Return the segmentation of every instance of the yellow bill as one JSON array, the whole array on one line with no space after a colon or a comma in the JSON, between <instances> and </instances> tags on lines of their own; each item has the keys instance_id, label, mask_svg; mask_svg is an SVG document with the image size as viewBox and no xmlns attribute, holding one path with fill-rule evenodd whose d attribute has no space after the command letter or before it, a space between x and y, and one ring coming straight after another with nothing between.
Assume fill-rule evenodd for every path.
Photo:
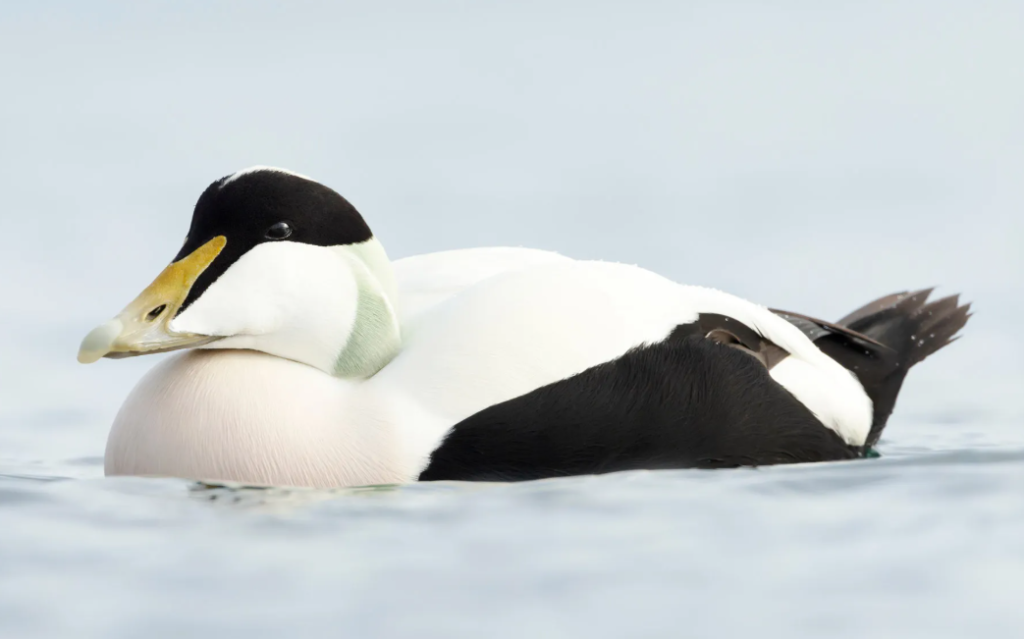
<instances>
[{"instance_id":1,"label":"yellow bill","mask_svg":"<svg viewBox=\"0 0 1024 639\"><path fill-rule=\"evenodd\" d=\"M225 236L217 236L187 256L167 266L148 287L119 314L113 319L93 329L82 341L77 360L82 363L92 363L103 357L124 357L198 346L214 341L217 337L184 333L175 333L169 329L169 324L187 297L195 282L221 252L227 243Z\"/></svg>"}]
</instances>

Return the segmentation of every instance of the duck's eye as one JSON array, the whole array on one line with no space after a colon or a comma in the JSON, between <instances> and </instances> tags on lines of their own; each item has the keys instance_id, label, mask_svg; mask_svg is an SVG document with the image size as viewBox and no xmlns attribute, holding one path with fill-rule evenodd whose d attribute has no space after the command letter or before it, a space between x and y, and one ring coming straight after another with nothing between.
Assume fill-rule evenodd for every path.
<instances>
[{"instance_id":1,"label":"duck's eye","mask_svg":"<svg viewBox=\"0 0 1024 639\"><path fill-rule=\"evenodd\" d=\"M293 230L290 224L282 221L274 224L266 231L265 236L267 239L274 240L282 240L287 238L292 235Z\"/></svg>"}]
</instances>

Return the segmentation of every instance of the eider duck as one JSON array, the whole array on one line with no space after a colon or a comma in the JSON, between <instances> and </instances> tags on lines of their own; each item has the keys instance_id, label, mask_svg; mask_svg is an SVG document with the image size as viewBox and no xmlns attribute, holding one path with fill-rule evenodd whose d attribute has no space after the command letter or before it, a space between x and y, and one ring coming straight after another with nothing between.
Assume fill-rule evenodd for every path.
<instances>
[{"instance_id":1,"label":"eider duck","mask_svg":"<svg viewBox=\"0 0 1024 639\"><path fill-rule=\"evenodd\" d=\"M833 323L770 309L709 288L682 285L635 266L571 259L544 251L496 248L440 252L391 262L359 212L342 195L310 178L281 169L254 166L213 182L199 197L184 244L169 266L123 312L86 335L79 353L80 362L180 350L149 371L133 389L114 420L105 452L105 474L175 477L256 485L334 487L439 480L511 481L636 469L716 468L849 459L865 456L878 441L908 369L955 339L971 313L955 296L928 303L930 290L889 294Z\"/></svg>"}]
</instances>

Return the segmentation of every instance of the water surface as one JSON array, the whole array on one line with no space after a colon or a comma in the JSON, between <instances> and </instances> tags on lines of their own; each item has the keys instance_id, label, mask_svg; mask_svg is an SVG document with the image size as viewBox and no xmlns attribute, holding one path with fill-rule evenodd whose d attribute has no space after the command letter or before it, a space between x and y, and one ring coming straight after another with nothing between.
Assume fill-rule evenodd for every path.
<instances>
[{"instance_id":1,"label":"water surface","mask_svg":"<svg viewBox=\"0 0 1024 639\"><path fill-rule=\"evenodd\" d=\"M503 485L448 483L326 491L207 488L174 479L103 479L97 457L46 463L0 459L0 629L4 636L150 637L209 636L479 636L732 636L747 635L803 637L1012 636L1024 619L1018 596L1024 589L1024 437L1017 425L898 423L879 460L727 471L634 472Z\"/></svg>"}]
</instances>

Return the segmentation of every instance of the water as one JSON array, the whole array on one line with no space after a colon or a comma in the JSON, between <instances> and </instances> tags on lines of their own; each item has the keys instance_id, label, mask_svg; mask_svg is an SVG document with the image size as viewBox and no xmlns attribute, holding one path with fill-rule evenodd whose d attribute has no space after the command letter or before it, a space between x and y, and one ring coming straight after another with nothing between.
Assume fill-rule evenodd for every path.
<instances>
[{"instance_id":1,"label":"water","mask_svg":"<svg viewBox=\"0 0 1024 639\"><path fill-rule=\"evenodd\" d=\"M185 636L494 636L499 637L626 636L727 635L878 637L1012 636L1024 618L1018 599L1024 582L1024 441L1015 445L891 455L872 461L723 472L689 471L635 472L508 485L447 483L323 492L198 488L177 480L99 479L98 462L86 459L68 467L78 480L31 474L31 466L0 480L5 525L0 533L1 596L4 636L172 637Z\"/></svg>"},{"instance_id":2,"label":"water","mask_svg":"<svg viewBox=\"0 0 1024 639\"><path fill-rule=\"evenodd\" d=\"M1024 7L1013 1L973 4L904 0L831 7L793 3L613 3L562 1L488 7L451 2L421 3L178 3L160 10L136 3L7 3L0 11L0 434L0 637L525 636L1001 637L1020 634L1024 582L1024 341L1018 336L1024 286L1024 119L1024 46L1019 37ZM641 472L506 485L437 484L330 492L206 489L175 479L102 478L102 456L107 430L122 399L156 357L79 366L73 360L81 336L133 298L178 250L195 197L214 178L255 163L283 165L326 181L354 201L393 257L464 246L523 245L642 265L680 281L714 286L775 306L833 319L882 293L937 284L976 303L963 339L912 371L874 461L727 471Z\"/></svg>"}]
</instances>

